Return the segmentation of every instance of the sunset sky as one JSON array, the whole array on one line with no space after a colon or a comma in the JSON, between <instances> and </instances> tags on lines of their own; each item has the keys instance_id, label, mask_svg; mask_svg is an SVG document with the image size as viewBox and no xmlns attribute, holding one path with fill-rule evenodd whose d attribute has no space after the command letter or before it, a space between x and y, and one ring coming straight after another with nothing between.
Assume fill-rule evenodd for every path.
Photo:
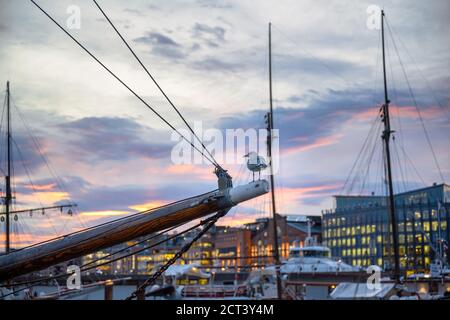
<instances>
[{"instance_id":1,"label":"sunset sky","mask_svg":"<svg viewBox=\"0 0 450 320\"><path fill-rule=\"evenodd\" d=\"M383 100L380 52L380 31L367 29L367 6L374 4L384 7L400 55L444 179L450 182L450 45L449 38L450 4L447 0L425 1L322 1L221 1L217 0L125 1L98 0L100 4L189 122L202 121L205 129L263 128L269 104L268 79L268 22L273 22L273 71L275 126L279 129L281 170L276 177L279 212L283 214L318 214L332 206L332 195L344 193L343 186ZM0 0L0 81L3 100L7 79L11 82L13 102L13 135L20 152L14 149L17 209L72 201L78 204L75 218L59 212L50 213L45 217L25 217L13 227L19 234L15 241L31 242L164 204L215 189L217 184L212 165L176 165L171 162L171 131L149 110L88 56L28 0ZM81 28L69 31L177 128L184 128L183 124L92 2L87 0L38 0L39 4L65 26L69 15L65 10L74 4L81 9ZM392 124L398 143L403 147L394 166L397 191L443 182L436 166L392 41L387 34L388 83L392 105ZM264 197L235 208L221 223L238 225L269 214L269 197ZM250 173L240 165L224 165L239 184L251 180ZM37 151L17 110L25 120L49 163L50 169ZM379 166L381 158L381 139L377 131L379 147L374 155L373 166ZM366 191L378 191L380 180L368 182ZM4 169L4 141L0 167ZM368 176L377 179L376 169ZM56 174L63 182L55 181Z\"/></svg>"}]
</instances>

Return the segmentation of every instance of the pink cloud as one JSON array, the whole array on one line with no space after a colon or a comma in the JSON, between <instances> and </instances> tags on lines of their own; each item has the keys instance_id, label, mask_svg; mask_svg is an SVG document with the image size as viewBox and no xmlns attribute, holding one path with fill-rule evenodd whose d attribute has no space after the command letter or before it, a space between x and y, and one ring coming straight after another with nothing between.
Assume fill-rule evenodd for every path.
<instances>
[{"instance_id":1,"label":"pink cloud","mask_svg":"<svg viewBox=\"0 0 450 320\"><path fill-rule=\"evenodd\" d=\"M289 154L307 151L317 148L318 148L331 145L338 143L342 135L338 134L334 135L332 135L315 139L312 143L307 144L303 144L296 146L290 147L282 150L283 155L284 154ZM300 137L299 137L294 140L299 141L303 140L306 138Z\"/></svg>"},{"instance_id":2,"label":"pink cloud","mask_svg":"<svg viewBox=\"0 0 450 320\"><path fill-rule=\"evenodd\" d=\"M31 190L42 191L49 191L54 190L54 188L56 185L56 183L50 183L52 184L38 185L29 185L31 184L24 185L24 187Z\"/></svg>"},{"instance_id":3,"label":"pink cloud","mask_svg":"<svg viewBox=\"0 0 450 320\"><path fill-rule=\"evenodd\" d=\"M207 167L198 165L194 165L185 164L181 165L171 165L164 169L167 174L178 175L184 175L195 176L197 180L198 179L210 181L212 181L216 180L216 178L212 171L211 167Z\"/></svg>"},{"instance_id":4,"label":"pink cloud","mask_svg":"<svg viewBox=\"0 0 450 320\"><path fill-rule=\"evenodd\" d=\"M417 110L415 106L398 106L394 104L391 104L389 109L391 114L395 117L401 116L399 117L406 119L418 119L418 115ZM376 115L378 113L379 107L373 107L371 108L356 114L352 116L352 120L367 121L373 119ZM423 108L419 107L421 115L424 119L435 119L440 117L442 112L439 107L435 106L429 106L431 107Z\"/></svg>"}]
</instances>

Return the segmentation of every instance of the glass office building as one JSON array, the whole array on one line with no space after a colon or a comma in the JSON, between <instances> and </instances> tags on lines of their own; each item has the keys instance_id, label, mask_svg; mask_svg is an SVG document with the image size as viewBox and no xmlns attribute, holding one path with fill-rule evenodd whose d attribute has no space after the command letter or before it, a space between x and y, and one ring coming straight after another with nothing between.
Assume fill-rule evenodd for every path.
<instances>
[{"instance_id":1,"label":"glass office building","mask_svg":"<svg viewBox=\"0 0 450 320\"><path fill-rule=\"evenodd\" d=\"M335 206L333 210L323 212L323 235L324 244L330 248L333 256L342 258L346 263L362 266L379 265L387 271L393 269L393 252L387 196L335 196ZM436 185L395 195L395 208L398 226L398 238L401 270L407 274L423 272L428 272L430 264L438 253L448 261L449 256L448 243L450 236L449 226L450 220L450 186L444 184Z\"/></svg>"}]
</instances>

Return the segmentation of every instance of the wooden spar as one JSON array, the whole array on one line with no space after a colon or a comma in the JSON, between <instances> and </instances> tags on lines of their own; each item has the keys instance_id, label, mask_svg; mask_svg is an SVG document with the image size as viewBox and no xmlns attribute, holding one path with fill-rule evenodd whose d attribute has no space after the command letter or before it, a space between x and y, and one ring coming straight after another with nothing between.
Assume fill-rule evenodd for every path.
<instances>
[{"instance_id":1,"label":"wooden spar","mask_svg":"<svg viewBox=\"0 0 450 320\"><path fill-rule=\"evenodd\" d=\"M125 242L139 237L166 229L180 224L185 223L234 206L241 202L260 196L268 192L268 181L262 180L244 185L211 192L174 203L145 213L134 215L124 219L117 220L101 226L58 238L53 241L15 251L0 257L0 281L6 280L35 271L94 252L101 249Z\"/></svg>"}]
</instances>

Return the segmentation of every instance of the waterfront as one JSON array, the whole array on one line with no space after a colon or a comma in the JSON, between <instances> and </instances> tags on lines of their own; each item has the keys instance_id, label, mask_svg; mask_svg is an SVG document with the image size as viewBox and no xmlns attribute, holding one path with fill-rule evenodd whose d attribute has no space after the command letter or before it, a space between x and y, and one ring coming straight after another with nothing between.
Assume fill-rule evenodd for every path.
<instances>
[{"instance_id":1,"label":"waterfront","mask_svg":"<svg viewBox=\"0 0 450 320\"><path fill-rule=\"evenodd\" d=\"M448 21L440 16L448 4L439 1L426 12L420 5L407 7L410 13L427 17L422 27L403 19L397 4L388 4L388 11L369 3L347 5L346 10L326 10L323 3L309 12L297 10L302 19L292 19L288 6L259 4L160 3L150 8L142 3L96 2L85 5L31 1L2 3L0 31L5 40L0 48L5 57L0 62L5 88L0 123L0 173L2 177L0 221L0 300L317 300L448 300L450 296L450 208L448 123L448 69L436 67L446 63L449 51L443 49ZM407 49L419 41L430 51Z\"/></svg>"}]
</instances>

